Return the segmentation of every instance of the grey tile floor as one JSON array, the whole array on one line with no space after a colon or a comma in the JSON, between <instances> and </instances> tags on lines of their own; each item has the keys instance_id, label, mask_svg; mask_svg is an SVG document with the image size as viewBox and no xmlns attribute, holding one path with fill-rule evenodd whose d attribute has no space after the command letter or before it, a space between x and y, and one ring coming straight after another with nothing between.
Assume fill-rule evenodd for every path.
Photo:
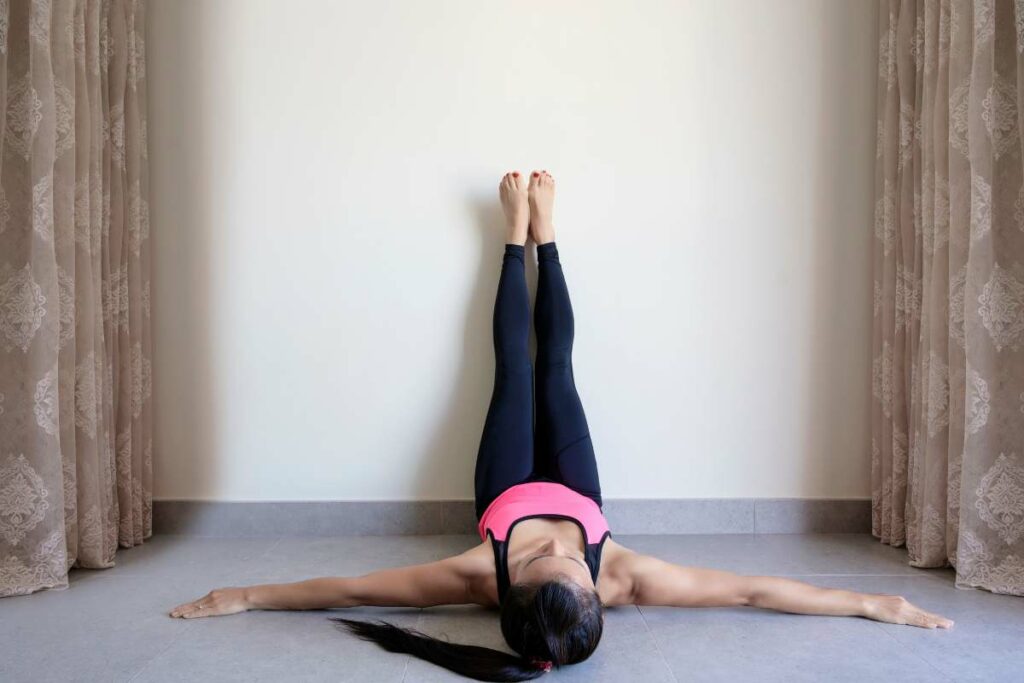
<instances>
[{"instance_id":1,"label":"grey tile floor","mask_svg":"<svg viewBox=\"0 0 1024 683\"><path fill-rule=\"evenodd\" d=\"M69 589L0 600L0 681L260 681L305 680L406 682L464 680L420 661L387 653L334 629L322 612L252 612L228 617L183 621L165 616L171 607L220 586L295 580L322 575L353 575L384 567L428 561L461 551L475 542L471 536L368 537L232 540L157 535L143 546L119 552L117 567L103 571L73 570ZM898 594L957 621L954 629L932 631L859 619L789 615L747 608L728 609L616 608L607 611L605 634L600 648L587 662L553 672L542 680L678 682L688 681L1024 681L1024 599L954 588L951 570L919 570L906 565L904 551L882 545L868 535L814 535L618 536L626 546L676 562L749 573L791 576L820 585ZM501 647L502 641L495 614L474 606L424 609L367 608L347 611L365 618L385 615L395 622L458 641Z\"/></svg>"}]
</instances>

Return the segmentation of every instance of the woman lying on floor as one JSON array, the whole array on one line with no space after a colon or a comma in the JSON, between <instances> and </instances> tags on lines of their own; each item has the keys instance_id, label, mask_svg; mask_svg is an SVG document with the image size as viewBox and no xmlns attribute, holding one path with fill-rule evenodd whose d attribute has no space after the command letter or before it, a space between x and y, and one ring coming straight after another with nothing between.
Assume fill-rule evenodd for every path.
<instances>
[{"instance_id":1,"label":"woman lying on floor","mask_svg":"<svg viewBox=\"0 0 1024 683\"><path fill-rule=\"evenodd\" d=\"M466 676L481 680L514 681L536 678L553 667L581 662L593 653L601 639L604 607L629 604L689 607L751 606L810 615L859 616L886 622L930 628L952 626L953 621L922 610L901 597L823 588L787 579L680 566L629 550L613 540L603 515L598 470L587 422L575 384L572 363L574 317L554 237L552 216L555 182L547 172L533 172L528 183L515 171L503 177L499 189L508 229L493 318L496 374L475 468L476 512L481 543L461 554L431 563L379 571L364 576L319 578L295 583L219 589L173 609L170 616L190 618L232 614L252 609L300 610L365 606L428 606L469 603L499 608L502 633L515 655L483 647L452 643L388 624L336 619L356 634L394 652L409 653ZM539 274L534 320L538 346L535 370L528 349L530 308L524 268L525 244L529 235L536 244Z\"/></svg>"}]
</instances>

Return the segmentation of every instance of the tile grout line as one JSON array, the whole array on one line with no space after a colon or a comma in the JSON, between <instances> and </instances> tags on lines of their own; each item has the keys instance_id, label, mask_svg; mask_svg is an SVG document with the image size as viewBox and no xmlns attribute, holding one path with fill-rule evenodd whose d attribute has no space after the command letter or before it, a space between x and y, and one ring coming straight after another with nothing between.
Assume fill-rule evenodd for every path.
<instances>
[{"instance_id":1,"label":"tile grout line","mask_svg":"<svg viewBox=\"0 0 1024 683\"><path fill-rule=\"evenodd\" d=\"M639 605L633 605L639 614L647 632L652 641L659 656L669 673L672 680L679 683L672 668L669 664L662 651L657 638L650 627L642 610Z\"/></svg>"},{"instance_id":2,"label":"tile grout line","mask_svg":"<svg viewBox=\"0 0 1024 683\"><path fill-rule=\"evenodd\" d=\"M405 683L412 655L406 653L402 676L399 683ZM423 608L420 608L414 627L415 629L419 630L422 622L424 612Z\"/></svg>"},{"instance_id":3,"label":"tile grout line","mask_svg":"<svg viewBox=\"0 0 1024 683\"><path fill-rule=\"evenodd\" d=\"M126 679L126 683L130 683L136 680L159 658L173 647L182 636L186 633L189 626L183 626L178 633L174 635L166 646L146 661L135 673ZM264 549L261 554L269 553L274 548L284 539L278 537L270 546ZM260 555L251 557L249 561L256 560Z\"/></svg>"},{"instance_id":4,"label":"tile grout line","mask_svg":"<svg viewBox=\"0 0 1024 683\"><path fill-rule=\"evenodd\" d=\"M283 543L284 537L277 537L274 541L270 546L263 550L262 555L264 556L270 553L276 549L279 544Z\"/></svg>"},{"instance_id":5,"label":"tile grout line","mask_svg":"<svg viewBox=\"0 0 1024 683\"><path fill-rule=\"evenodd\" d=\"M138 679L153 663L174 646L181 637L185 634L188 627L179 628L180 633L176 634L165 647L144 663L135 674L126 680L126 683L130 683Z\"/></svg>"},{"instance_id":6,"label":"tile grout line","mask_svg":"<svg viewBox=\"0 0 1024 683\"><path fill-rule=\"evenodd\" d=\"M892 634L889 630L884 627L878 622L871 620L871 625L884 633L889 638L893 640L904 650L910 655L926 664L929 668L936 672L939 676L949 681L954 682L957 680L945 671L938 668L927 659L919 654L912 648Z\"/></svg>"}]
</instances>

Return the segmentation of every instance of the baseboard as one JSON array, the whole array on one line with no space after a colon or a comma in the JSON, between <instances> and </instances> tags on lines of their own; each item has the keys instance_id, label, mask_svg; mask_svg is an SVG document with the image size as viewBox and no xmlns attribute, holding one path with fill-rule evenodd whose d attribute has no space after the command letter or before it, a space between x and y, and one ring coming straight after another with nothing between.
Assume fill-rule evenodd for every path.
<instances>
[{"instance_id":1,"label":"baseboard","mask_svg":"<svg viewBox=\"0 0 1024 683\"><path fill-rule=\"evenodd\" d=\"M295 536L474 534L476 522L472 502L464 500L427 501L219 502L184 500L156 500L153 505L154 533L212 537L257 538ZM604 511L613 532L621 534L758 534L781 533L871 533L871 505L868 499L750 499L611 499L604 502Z\"/></svg>"}]
</instances>

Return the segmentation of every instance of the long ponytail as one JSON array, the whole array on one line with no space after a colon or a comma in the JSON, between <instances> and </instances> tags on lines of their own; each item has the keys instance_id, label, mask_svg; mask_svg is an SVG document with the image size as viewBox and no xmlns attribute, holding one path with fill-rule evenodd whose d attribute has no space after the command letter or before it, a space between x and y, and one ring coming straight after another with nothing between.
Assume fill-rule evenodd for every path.
<instances>
[{"instance_id":1,"label":"long ponytail","mask_svg":"<svg viewBox=\"0 0 1024 683\"><path fill-rule=\"evenodd\" d=\"M402 628L384 621L368 622L338 618L331 618L362 639L375 642L385 650L398 653L407 653L462 675L482 681L523 681L535 679L546 671L523 658L487 647L454 643L438 639L411 628Z\"/></svg>"},{"instance_id":2,"label":"long ponytail","mask_svg":"<svg viewBox=\"0 0 1024 683\"><path fill-rule=\"evenodd\" d=\"M501 628L506 641L520 656L485 647L455 643L432 637L415 629L399 627L384 621L369 622L340 618L330 619L360 638L374 642L387 651L410 654L464 676L484 681L525 681L537 678L554 666L577 663L589 657L596 648L603 630L603 609L595 591L583 589L575 584L551 581L537 586L518 584L510 587L501 606Z\"/></svg>"}]
</instances>

